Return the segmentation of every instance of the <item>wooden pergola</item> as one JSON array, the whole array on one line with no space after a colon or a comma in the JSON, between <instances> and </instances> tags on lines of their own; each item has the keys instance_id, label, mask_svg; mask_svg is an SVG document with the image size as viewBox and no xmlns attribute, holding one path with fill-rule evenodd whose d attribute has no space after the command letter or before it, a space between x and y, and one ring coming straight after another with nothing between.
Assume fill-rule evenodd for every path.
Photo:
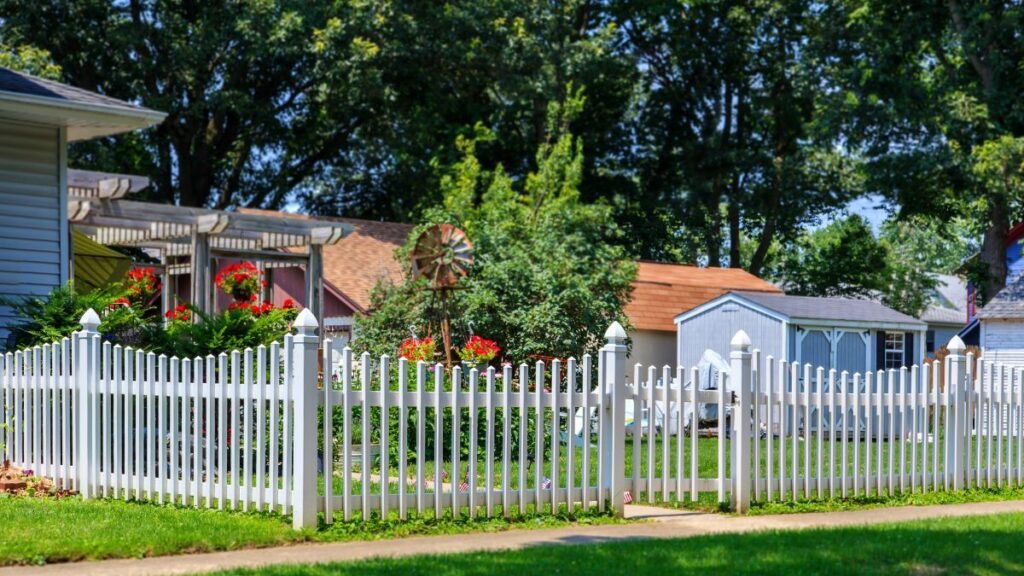
<instances>
[{"instance_id":1,"label":"wooden pergola","mask_svg":"<svg viewBox=\"0 0 1024 576\"><path fill-rule=\"evenodd\" d=\"M199 311L210 312L214 306L213 276L216 272L213 262L218 259L252 260L267 272L276 267L301 266L306 268L305 304L319 318L323 318L323 271L322 246L337 243L352 230L348 224L241 213L152 203L123 199L140 184L120 175L107 175L88 185L69 187L68 217L72 227L103 245L137 247L160 259L163 285L162 313L173 307L171 286L176 275L190 274L190 301Z\"/></svg>"}]
</instances>

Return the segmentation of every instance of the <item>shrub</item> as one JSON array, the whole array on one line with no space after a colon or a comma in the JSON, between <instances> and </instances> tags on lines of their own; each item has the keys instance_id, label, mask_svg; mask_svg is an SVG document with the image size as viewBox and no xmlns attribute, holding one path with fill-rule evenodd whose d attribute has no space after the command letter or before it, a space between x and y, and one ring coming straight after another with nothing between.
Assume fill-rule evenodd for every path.
<instances>
[{"instance_id":1,"label":"shrub","mask_svg":"<svg viewBox=\"0 0 1024 576\"><path fill-rule=\"evenodd\" d=\"M56 288L46 297L0 298L0 304L8 306L25 321L10 328L14 338L14 347L23 348L57 341L70 336L81 327L80 321L83 314L91 307L101 315L99 330L106 339L120 342L122 335L132 333L145 324L145 310L131 306L127 298L123 296L120 287L114 286L79 294L70 283Z\"/></svg>"}]
</instances>

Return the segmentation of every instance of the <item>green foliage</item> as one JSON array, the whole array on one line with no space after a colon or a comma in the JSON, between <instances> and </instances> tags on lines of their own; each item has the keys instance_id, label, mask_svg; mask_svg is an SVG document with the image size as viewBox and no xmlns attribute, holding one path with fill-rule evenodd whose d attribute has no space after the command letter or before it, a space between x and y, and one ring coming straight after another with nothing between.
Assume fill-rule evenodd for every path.
<instances>
[{"instance_id":1,"label":"green foliage","mask_svg":"<svg viewBox=\"0 0 1024 576\"><path fill-rule=\"evenodd\" d=\"M903 225L894 222L887 224L887 231L881 239L876 238L869 224L860 215L850 215L801 236L781 258L779 266L770 271L780 281L787 293L795 295L852 297L857 298L879 298L884 304L912 316L919 316L931 301L931 294L936 285L935 271L928 266L935 259L914 251L911 243L905 243L897 234Z\"/></svg>"},{"instance_id":2,"label":"green foliage","mask_svg":"<svg viewBox=\"0 0 1024 576\"><path fill-rule=\"evenodd\" d=\"M172 321L165 328L161 322L146 325L143 332L143 348L182 358L196 357L267 345L277 341L290 331L290 323L297 315L297 309L275 308L257 315L246 309L230 309L217 314L205 314L193 309L192 313L198 317L198 322L182 321Z\"/></svg>"},{"instance_id":3,"label":"green foliage","mask_svg":"<svg viewBox=\"0 0 1024 576\"><path fill-rule=\"evenodd\" d=\"M475 245L473 266L450 301L455 345L465 344L471 332L496 341L506 358L522 361L533 355L565 357L595 352L609 323L626 320L622 310L635 269L622 249L612 244L619 234L608 205L583 203L579 191L583 159L581 142L569 132L569 123L580 111L584 102L578 92L572 92L564 103L550 106L547 137L537 150L537 169L520 182L513 179L500 165L487 171L476 156L477 145L492 136L479 126L477 138L461 138L456 142L464 157L442 176L443 205L426 211L425 224L416 228L409 237L409 248L426 225L449 222L463 229ZM422 283L407 280L401 287L380 287L373 296L374 315L358 319L356 345L377 354L394 354L413 326L421 337L427 333L439 337L437 292L425 290Z\"/></svg>"},{"instance_id":4,"label":"green foliage","mask_svg":"<svg viewBox=\"0 0 1024 576\"><path fill-rule=\"evenodd\" d=\"M52 61L48 51L28 45L12 46L4 43L2 35L0 35L0 67L6 68L40 77L51 79L59 79L61 68Z\"/></svg>"},{"instance_id":5,"label":"green foliage","mask_svg":"<svg viewBox=\"0 0 1024 576\"><path fill-rule=\"evenodd\" d=\"M122 294L120 287L113 286L81 294L69 283L54 289L47 297L0 298L0 304L9 306L16 315L22 318L23 322L12 327L11 331L15 336L15 345L20 348L60 341L63 337L69 337L76 331L81 329L80 321L84 313L91 308L101 316L100 333L112 339L140 328L145 322L146 310L121 306L111 306Z\"/></svg>"},{"instance_id":6,"label":"green foliage","mask_svg":"<svg viewBox=\"0 0 1024 576\"><path fill-rule=\"evenodd\" d=\"M795 295L867 297L883 289L888 261L887 249L876 240L869 224L860 216L852 215L835 221L800 237L793 248L784 255L782 265L777 272L787 293Z\"/></svg>"}]
</instances>

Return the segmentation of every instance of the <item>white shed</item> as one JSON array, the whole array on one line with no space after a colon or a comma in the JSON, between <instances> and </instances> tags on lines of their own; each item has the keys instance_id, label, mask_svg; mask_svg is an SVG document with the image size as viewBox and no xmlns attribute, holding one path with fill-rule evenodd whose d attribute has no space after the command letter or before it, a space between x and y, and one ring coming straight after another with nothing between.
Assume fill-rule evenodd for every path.
<instances>
[{"instance_id":1,"label":"white shed","mask_svg":"<svg viewBox=\"0 0 1024 576\"><path fill-rule=\"evenodd\" d=\"M755 292L730 292L676 317L677 333L677 363L682 366L695 366L706 350L727 351L733 334L742 329L749 335L754 346L765 356L853 373L920 364L924 358L926 323L873 301L842 298L807 297Z\"/></svg>"}]
</instances>

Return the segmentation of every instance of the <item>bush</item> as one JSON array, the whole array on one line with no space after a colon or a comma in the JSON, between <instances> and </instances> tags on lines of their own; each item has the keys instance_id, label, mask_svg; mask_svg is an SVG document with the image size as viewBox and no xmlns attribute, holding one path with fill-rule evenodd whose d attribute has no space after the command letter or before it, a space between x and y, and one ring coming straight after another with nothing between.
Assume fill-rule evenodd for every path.
<instances>
[{"instance_id":1,"label":"bush","mask_svg":"<svg viewBox=\"0 0 1024 576\"><path fill-rule=\"evenodd\" d=\"M246 306L234 306L223 312L212 315L201 313L185 305L181 305L168 313L169 323L167 327L157 324L149 324L144 331L145 348L158 352L183 358L196 357L271 344L286 335L299 311L293 306L275 308L269 304ZM198 315L199 322L192 322L192 314Z\"/></svg>"},{"instance_id":2,"label":"bush","mask_svg":"<svg viewBox=\"0 0 1024 576\"><path fill-rule=\"evenodd\" d=\"M70 282L56 288L46 297L0 298L0 304L8 306L25 321L10 328L14 339L13 345L8 349L29 347L42 344L56 342L71 335L81 328L80 320L84 313L91 308L101 315L100 333L107 339L120 342L123 335L130 334L146 324L147 309L126 306L122 289L116 285L86 293L78 293Z\"/></svg>"}]
</instances>

